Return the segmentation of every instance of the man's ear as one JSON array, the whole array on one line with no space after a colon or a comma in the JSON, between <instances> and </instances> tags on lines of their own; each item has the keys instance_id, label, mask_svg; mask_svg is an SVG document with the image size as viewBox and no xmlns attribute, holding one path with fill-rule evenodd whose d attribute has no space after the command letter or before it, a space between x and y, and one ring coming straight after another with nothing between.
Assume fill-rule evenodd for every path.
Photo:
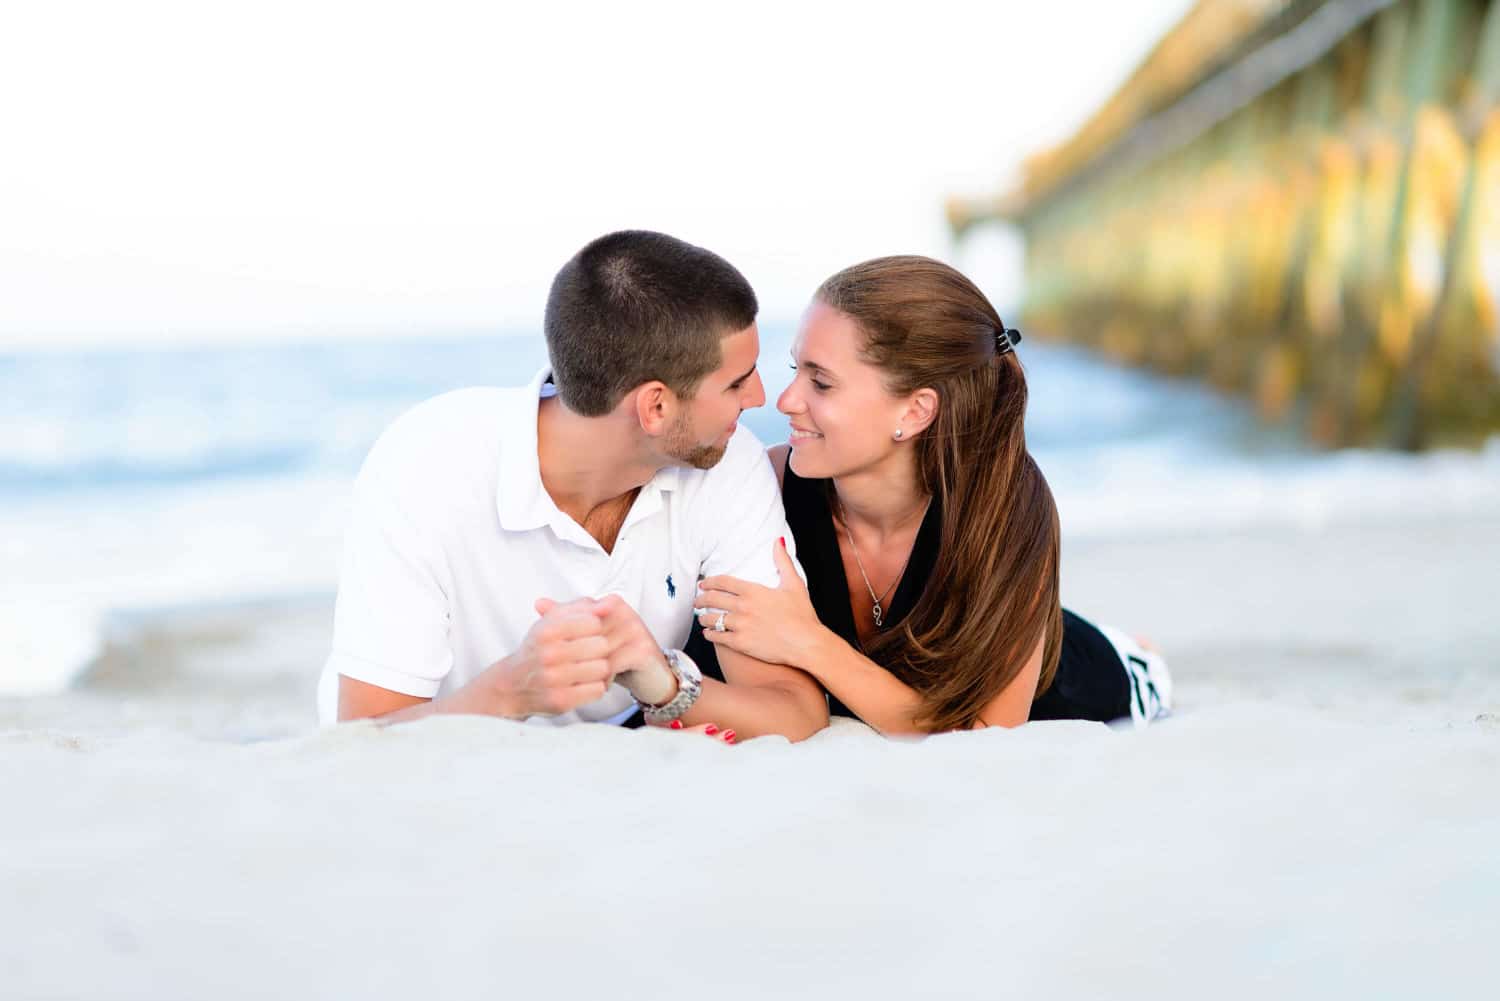
<instances>
[{"instance_id":1,"label":"man's ear","mask_svg":"<svg viewBox=\"0 0 1500 1001\"><path fill-rule=\"evenodd\" d=\"M678 402L675 394L661 381L652 381L643 384L633 392L635 415L642 430L649 436L661 436L675 419Z\"/></svg>"},{"instance_id":2,"label":"man's ear","mask_svg":"<svg viewBox=\"0 0 1500 1001\"><path fill-rule=\"evenodd\" d=\"M939 397L935 390L925 387L915 391L910 398L905 415L905 424L909 436L914 436L927 428L937 417L939 405Z\"/></svg>"}]
</instances>

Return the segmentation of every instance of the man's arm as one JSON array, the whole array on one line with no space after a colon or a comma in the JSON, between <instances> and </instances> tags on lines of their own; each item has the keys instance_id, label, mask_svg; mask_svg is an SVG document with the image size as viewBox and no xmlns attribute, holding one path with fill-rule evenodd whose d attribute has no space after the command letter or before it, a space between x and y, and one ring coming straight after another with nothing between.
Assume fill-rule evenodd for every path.
<instances>
[{"instance_id":1,"label":"man's arm","mask_svg":"<svg viewBox=\"0 0 1500 1001\"><path fill-rule=\"evenodd\" d=\"M793 740L802 740L829 724L828 702L824 692L811 676L801 670L765 662L720 645L715 651L729 685L710 679L704 680L704 693L694 710L686 715L689 719L718 722L713 713L720 707L725 718L747 714L755 716L748 729L735 731L748 736L762 720L770 725L767 732L783 734ZM790 445L783 443L769 447L766 452L780 488L790 453Z\"/></svg>"},{"instance_id":2,"label":"man's arm","mask_svg":"<svg viewBox=\"0 0 1500 1001\"><path fill-rule=\"evenodd\" d=\"M737 450L723 470L714 470L716 489L707 503L713 514L707 522L714 534L705 573L735 575L774 587L780 570L769 556L779 539L782 545L792 542L781 501L780 482L791 450L784 444L765 450L746 432L751 449ZM811 676L797 668L765 661L719 645L716 650L726 682L705 679L701 698L683 718L688 723L710 722L733 728L738 736L781 734L793 740L803 740L829 724L827 695Z\"/></svg>"},{"instance_id":3,"label":"man's arm","mask_svg":"<svg viewBox=\"0 0 1500 1001\"><path fill-rule=\"evenodd\" d=\"M541 617L515 652L491 665L462 688L436 699L404 694L346 676L339 677L338 721L373 718L385 723L405 722L437 714L486 715L517 719L539 714L552 715L563 713L603 697L611 681L608 646L600 618L593 611L594 602L585 600L558 605L544 598L536 604Z\"/></svg>"},{"instance_id":4,"label":"man's arm","mask_svg":"<svg viewBox=\"0 0 1500 1001\"><path fill-rule=\"evenodd\" d=\"M389 718L387 722L397 722L434 714L433 700L396 692L340 674L339 679L337 720L341 722L369 718Z\"/></svg>"},{"instance_id":5,"label":"man's arm","mask_svg":"<svg viewBox=\"0 0 1500 1001\"><path fill-rule=\"evenodd\" d=\"M827 699L812 679L796 669L766 663L732 651L720 662L728 683L704 678L699 698L680 719L687 727L711 723L744 738L779 733L793 740L803 740L828 724ZM609 643L609 665L616 678L641 704L662 706L675 697L679 688L659 644L637 612L617 595L610 595L593 605Z\"/></svg>"},{"instance_id":6,"label":"man's arm","mask_svg":"<svg viewBox=\"0 0 1500 1001\"><path fill-rule=\"evenodd\" d=\"M515 649L456 690L439 693L453 666L449 597L454 587L445 551L433 526L443 523L444 499L433 494L427 465L433 430L422 423L424 411L420 407L397 420L373 446L357 478L341 567L332 646L320 709L326 722L373 718L393 723L439 713L481 714L514 718L566 712L601 697L608 688L608 670L599 623L583 603L537 602L539 618Z\"/></svg>"}]
</instances>

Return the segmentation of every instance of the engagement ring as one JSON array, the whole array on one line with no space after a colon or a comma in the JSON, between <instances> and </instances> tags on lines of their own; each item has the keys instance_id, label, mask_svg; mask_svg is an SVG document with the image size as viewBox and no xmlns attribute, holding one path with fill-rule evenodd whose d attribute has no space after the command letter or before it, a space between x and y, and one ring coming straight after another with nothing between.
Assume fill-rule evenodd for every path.
<instances>
[{"instance_id":1,"label":"engagement ring","mask_svg":"<svg viewBox=\"0 0 1500 1001\"><path fill-rule=\"evenodd\" d=\"M719 632L726 632L725 619L727 612L721 611L713 627L714 631Z\"/></svg>"}]
</instances>

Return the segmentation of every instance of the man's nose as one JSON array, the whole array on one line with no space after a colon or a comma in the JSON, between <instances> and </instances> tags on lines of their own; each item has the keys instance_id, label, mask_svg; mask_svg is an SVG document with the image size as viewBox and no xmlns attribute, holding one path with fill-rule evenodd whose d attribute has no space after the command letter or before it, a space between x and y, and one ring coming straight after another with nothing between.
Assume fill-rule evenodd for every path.
<instances>
[{"instance_id":1,"label":"man's nose","mask_svg":"<svg viewBox=\"0 0 1500 1001\"><path fill-rule=\"evenodd\" d=\"M741 401L742 409L752 409L764 406L766 399L763 383L757 369L745 384L745 394Z\"/></svg>"}]
</instances>

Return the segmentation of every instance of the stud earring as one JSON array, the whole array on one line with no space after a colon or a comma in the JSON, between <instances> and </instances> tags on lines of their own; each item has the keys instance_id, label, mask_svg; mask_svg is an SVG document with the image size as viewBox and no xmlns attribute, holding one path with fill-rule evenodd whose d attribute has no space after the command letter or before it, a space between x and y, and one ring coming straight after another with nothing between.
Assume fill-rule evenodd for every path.
<instances>
[{"instance_id":1,"label":"stud earring","mask_svg":"<svg viewBox=\"0 0 1500 1001\"><path fill-rule=\"evenodd\" d=\"M903 436L903 430L899 428L894 431L893 438L896 440L900 440Z\"/></svg>"}]
</instances>

